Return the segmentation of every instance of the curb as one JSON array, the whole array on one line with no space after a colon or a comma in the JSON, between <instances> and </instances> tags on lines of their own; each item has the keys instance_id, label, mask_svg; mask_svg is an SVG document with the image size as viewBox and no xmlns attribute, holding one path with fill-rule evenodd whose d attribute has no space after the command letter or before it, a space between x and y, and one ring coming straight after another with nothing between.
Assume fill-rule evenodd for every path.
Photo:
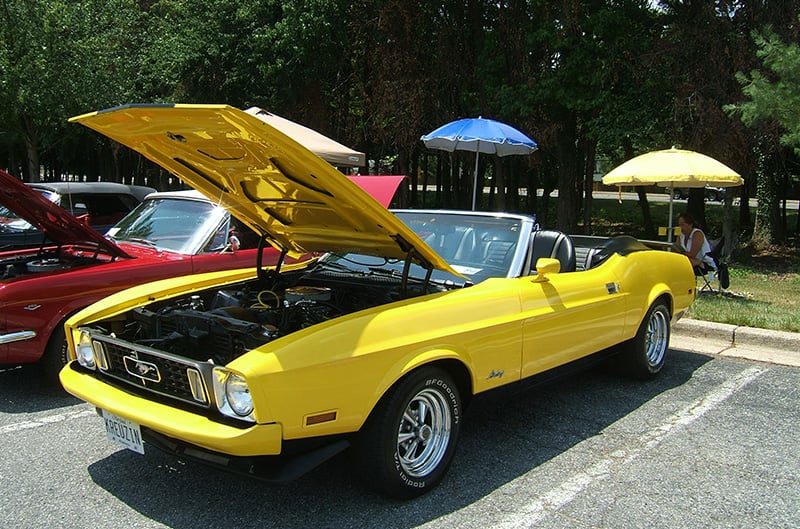
<instances>
[{"instance_id":1,"label":"curb","mask_svg":"<svg viewBox=\"0 0 800 529\"><path fill-rule=\"evenodd\" d=\"M695 320L682 318L679 322L675 323L672 330L676 337L691 338L700 338L727 342L731 346L769 349L773 349L796 353L800 356L800 333L778 331Z\"/></svg>"}]
</instances>

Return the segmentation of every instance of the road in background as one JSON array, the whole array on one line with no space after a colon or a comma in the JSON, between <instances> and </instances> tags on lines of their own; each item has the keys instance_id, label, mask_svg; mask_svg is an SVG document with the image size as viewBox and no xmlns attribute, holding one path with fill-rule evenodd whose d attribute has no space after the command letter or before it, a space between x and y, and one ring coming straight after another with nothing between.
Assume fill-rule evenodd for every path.
<instances>
[{"instance_id":1,"label":"road in background","mask_svg":"<svg viewBox=\"0 0 800 529\"><path fill-rule=\"evenodd\" d=\"M593 191L592 197L596 199L612 199L633 200L638 201L638 193L627 191L621 193L617 191L608 191ZM669 202L669 195L666 190L662 193L654 192L646 194L648 201L657 202ZM787 210L797 210L800 203L800 201L794 200L787 200ZM687 203L687 199L673 199L675 205ZM758 203L755 198L750 198L749 203L750 207L756 207ZM519 188L519 196L527 196L527 188ZM436 192L436 185L429 185L425 188L429 192ZM492 190L488 187L484 187L483 191L484 196L488 196ZM709 201L705 204L710 205L722 206L721 202ZM558 197L558 190L554 190L550 195L552 197ZM543 193L543 189L538 189L537 193L540 198ZM676 207L676 212L681 210ZM732 207L737 208L738 204Z\"/></svg>"}]
</instances>

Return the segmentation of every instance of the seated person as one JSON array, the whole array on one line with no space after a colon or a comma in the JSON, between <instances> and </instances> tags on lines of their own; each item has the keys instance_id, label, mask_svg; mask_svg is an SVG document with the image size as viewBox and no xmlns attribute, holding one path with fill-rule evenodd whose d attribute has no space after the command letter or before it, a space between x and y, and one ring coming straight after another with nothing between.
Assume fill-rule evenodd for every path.
<instances>
[{"instance_id":1,"label":"seated person","mask_svg":"<svg viewBox=\"0 0 800 529\"><path fill-rule=\"evenodd\" d=\"M714 260L709 254L711 247L703 231L697 227L693 218L690 214L684 212L679 215L678 220L678 224L681 232L678 238L677 244L673 245L676 250L686 255L690 260L694 268L697 275L701 275L706 272L711 270L715 270Z\"/></svg>"}]
</instances>

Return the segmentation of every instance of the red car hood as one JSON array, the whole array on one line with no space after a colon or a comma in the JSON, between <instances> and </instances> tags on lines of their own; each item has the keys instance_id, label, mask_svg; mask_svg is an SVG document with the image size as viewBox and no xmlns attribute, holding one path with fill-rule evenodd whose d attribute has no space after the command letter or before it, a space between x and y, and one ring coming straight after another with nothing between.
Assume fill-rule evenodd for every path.
<instances>
[{"instance_id":1,"label":"red car hood","mask_svg":"<svg viewBox=\"0 0 800 529\"><path fill-rule=\"evenodd\" d=\"M63 208L46 199L45 197L5 171L0 170L0 203L43 233L53 242L59 245L85 243L97 245L102 248L111 255L118 257L128 257L127 253L111 241L81 222Z\"/></svg>"},{"instance_id":2,"label":"red car hood","mask_svg":"<svg viewBox=\"0 0 800 529\"><path fill-rule=\"evenodd\" d=\"M347 175L348 178L369 194L377 201L386 208L389 208L392 200L400 184L405 177L404 175L360 176L362 175Z\"/></svg>"}]
</instances>

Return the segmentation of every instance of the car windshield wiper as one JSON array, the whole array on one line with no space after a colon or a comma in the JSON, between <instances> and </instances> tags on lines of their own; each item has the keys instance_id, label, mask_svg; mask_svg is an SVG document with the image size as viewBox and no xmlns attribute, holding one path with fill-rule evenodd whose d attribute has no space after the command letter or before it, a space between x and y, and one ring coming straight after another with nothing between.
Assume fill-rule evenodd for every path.
<instances>
[{"instance_id":1,"label":"car windshield wiper","mask_svg":"<svg viewBox=\"0 0 800 529\"><path fill-rule=\"evenodd\" d=\"M154 248L158 247L156 243L147 239L135 237L129 237L131 238L122 239L121 241L137 243Z\"/></svg>"},{"instance_id":2,"label":"car windshield wiper","mask_svg":"<svg viewBox=\"0 0 800 529\"><path fill-rule=\"evenodd\" d=\"M389 276L393 277L402 278L402 273L394 269L388 269L380 267L369 267L370 272L372 273ZM418 281L422 281L420 279L409 275L409 279Z\"/></svg>"},{"instance_id":3,"label":"car windshield wiper","mask_svg":"<svg viewBox=\"0 0 800 529\"><path fill-rule=\"evenodd\" d=\"M322 267L341 271L351 273L363 275L365 274L365 272L351 268L336 261L318 261L315 267L315 269L318 267Z\"/></svg>"},{"instance_id":4,"label":"car windshield wiper","mask_svg":"<svg viewBox=\"0 0 800 529\"><path fill-rule=\"evenodd\" d=\"M461 284L472 284L468 281L463 281L459 282L454 279L444 278L436 278L432 277L427 281L430 283L445 286L453 286ZM375 267L370 267L369 270L374 273L398 278L402 278L403 273L398 270ZM408 280L419 283L425 283L425 279L421 277L408 274Z\"/></svg>"}]
</instances>

